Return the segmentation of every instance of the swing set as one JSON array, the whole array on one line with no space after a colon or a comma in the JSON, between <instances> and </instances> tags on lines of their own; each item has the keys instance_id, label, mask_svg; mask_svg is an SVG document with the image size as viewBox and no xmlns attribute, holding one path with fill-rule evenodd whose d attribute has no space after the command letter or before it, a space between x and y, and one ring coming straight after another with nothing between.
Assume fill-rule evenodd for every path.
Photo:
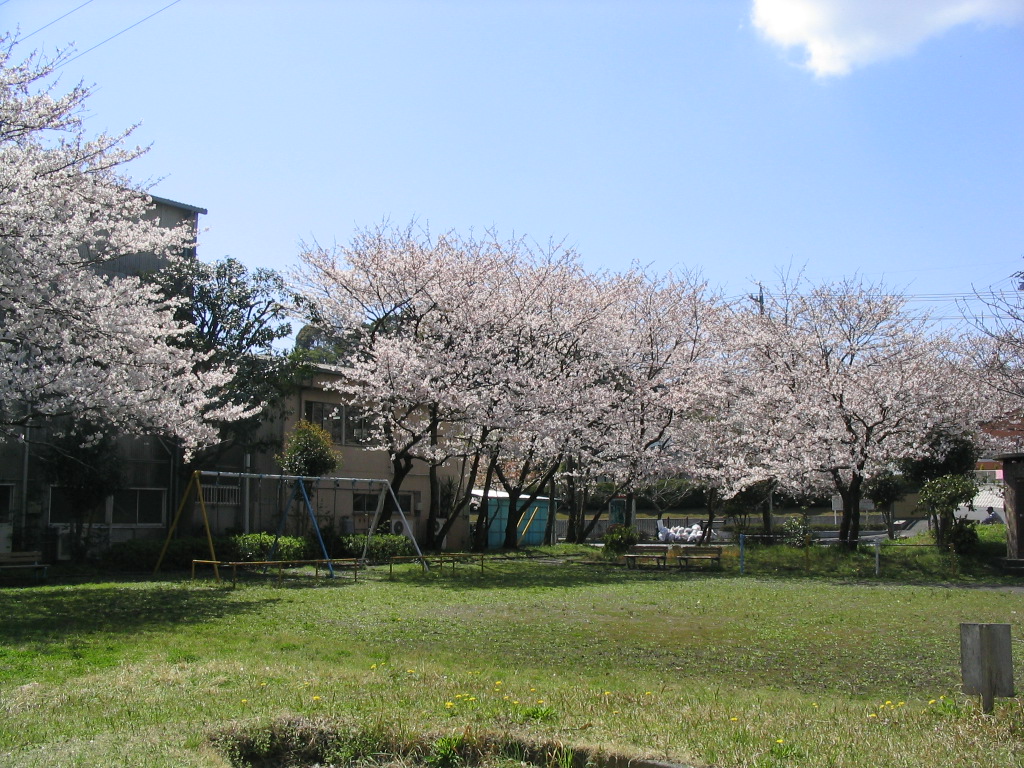
<instances>
[{"instance_id":1,"label":"swing set","mask_svg":"<svg viewBox=\"0 0 1024 768\"><path fill-rule=\"evenodd\" d=\"M198 502L203 522L210 558L216 580L221 581L219 565L238 565L217 560L207 506L207 489L212 489L213 504L220 503L221 480L257 481L257 503L262 504L262 485L264 480L278 482L278 498L281 498L280 487L291 482L291 491L286 501L280 509L274 543L266 561L245 565L265 565L278 564L274 559L292 506L300 498L314 530L323 558L321 562L326 565L329 577L335 577L333 562L325 545L307 487L316 490L321 482L332 482L335 492L347 483L352 489L380 487L374 516L368 530L361 558L355 564L356 571L361 563L365 564L370 541L383 515L386 499L391 498L393 510L402 521L401 530L412 542L424 570L428 572L429 566L413 534L413 530L388 480L365 478L319 477L225 472L197 470L192 475L179 504L153 572L155 576L160 569L183 513L191 501L192 507ZM214 480L212 485L203 483L204 478Z\"/></svg>"}]
</instances>

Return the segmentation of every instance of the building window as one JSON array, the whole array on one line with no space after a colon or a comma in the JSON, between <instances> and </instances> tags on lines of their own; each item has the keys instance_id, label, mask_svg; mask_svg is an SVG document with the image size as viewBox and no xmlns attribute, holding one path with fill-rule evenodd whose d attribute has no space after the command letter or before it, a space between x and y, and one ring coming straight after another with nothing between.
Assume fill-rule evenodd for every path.
<instances>
[{"instance_id":1,"label":"building window","mask_svg":"<svg viewBox=\"0 0 1024 768\"><path fill-rule=\"evenodd\" d=\"M306 401L304 419L315 425L320 426L329 433L333 442L339 444L344 444L344 433L345 429L344 414L344 406L336 404L312 401Z\"/></svg>"},{"instance_id":2,"label":"building window","mask_svg":"<svg viewBox=\"0 0 1024 768\"><path fill-rule=\"evenodd\" d=\"M342 445L363 445L370 441L370 420L359 413L356 409L338 404L313 401L305 401L304 416L306 420L325 429L330 435L333 442Z\"/></svg>"},{"instance_id":3,"label":"building window","mask_svg":"<svg viewBox=\"0 0 1024 768\"><path fill-rule=\"evenodd\" d=\"M0 522L7 522L11 514L13 502L13 492L14 486L9 484L0 484Z\"/></svg>"},{"instance_id":4,"label":"building window","mask_svg":"<svg viewBox=\"0 0 1024 768\"><path fill-rule=\"evenodd\" d=\"M371 515L375 513L380 497L379 493L358 493L353 493L353 513L358 514L366 514ZM418 494L414 492L396 494L403 513L407 516L420 514L415 502Z\"/></svg>"},{"instance_id":5,"label":"building window","mask_svg":"<svg viewBox=\"0 0 1024 768\"><path fill-rule=\"evenodd\" d=\"M161 489L131 488L120 490L114 494L111 515L111 523L117 525L163 525L165 518L165 491Z\"/></svg>"},{"instance_id":6,"label":"building window","mask_svg":"<svg viewBox=\"0 0 1024 768\"><path fill-rule=\"evenodd\" d=\"M51 486L49 504L49 524L72 524L75 519L75 498L74 489L57 486Z\"/></svg>"},{"instance_id":7,"label":"building window","mask_svg":"<svg viewBox=\"0 0 1024 768\"><path fill-rule=\"evenodd\" d=\"M362 415L355 409L348 407L345 410L345 440L346 444L355 445L364 445L370 441L370 420Z\"/></svg>"},{"instance_id":8,"label":"building window","mask_svg":"<svg viewBox=\"0 0 1024 768\"><path fill-rule=\"evenodd\" d=\"M104 524L141 526L152 525L161 525L165 524L166 493L165 489L141 488L126 488L118 491L106 500L102 507L93 511L93 523ZM74 489L57 486L50 486L49 523L53 525L67 525L75 522L75 513L84 511L77 508Z\"/></svg>"}]
</instances>

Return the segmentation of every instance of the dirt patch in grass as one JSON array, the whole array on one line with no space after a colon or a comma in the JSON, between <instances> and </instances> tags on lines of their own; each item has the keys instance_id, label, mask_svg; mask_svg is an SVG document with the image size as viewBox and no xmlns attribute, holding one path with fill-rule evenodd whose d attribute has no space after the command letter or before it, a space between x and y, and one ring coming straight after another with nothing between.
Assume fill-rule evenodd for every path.
<instances>
[{"instance_id":1,"label":"dirt patch in grass","mask_svg":"<svg viewBox=\"0 0 1024 768\"><path fill-rule=\"evenodd\" d=\"M245 724L233 725L212 735L211 742L236 768L325 768L332 766L371 768L520 768L532 766L539 768L688 768L678 764L646 760L558 742L531 742L509 735L476 731L469 727L444 734L426 734L403 736L387 726L358 726L338 720L290 717L259 725Z\"/></svg>"}]
</instances>

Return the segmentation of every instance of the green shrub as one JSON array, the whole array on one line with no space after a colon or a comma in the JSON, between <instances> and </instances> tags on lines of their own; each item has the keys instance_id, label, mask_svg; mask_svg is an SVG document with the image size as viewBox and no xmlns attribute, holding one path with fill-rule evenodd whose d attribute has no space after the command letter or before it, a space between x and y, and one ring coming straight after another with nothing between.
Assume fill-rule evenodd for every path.
<instances>
[{"instance_id":1,"label":"green shrub","mask_svg":"<svg viewBox=\"0 0 1024 768\"><path fill-rule=\"evenodd\" d=\"M340 462L338 454L335 452L330 434L322 427L303 420L298 422L287 438L283 451L275 457L286 474L307 477L323 476L335 471Z\"/></svg>"},{"instance_id":2,"label":"green shrub","mask_svg":"<svg viewBox=\"0 0 1024 768\"><path fill-rule=\"evenodd\" d=\"M156 564L164 544L164 539L134 539L113 544L99 559L99 566L113 570L134 572L152 571ZM161 567L165 570L183 570L191 568L192 561L196 559L210 559L209 546L206 538L195 537L187 538L171 539ZM215 539L215 547L218 558L223 557Z\"/></svg>"},{"instance_id":3,"label":"green shrub","mask_svg":"<svg viewBox=\"0 0 1024 768\"><path fill-rule=\"evenodd\" d=\"M800 548L807 546L811 530L806 516L800 515L801 516L791 517L782 525L780 533L782 541L786 544Z\"/></svg>"},{"instance_id":4,"label":"green shrub","mask_svg":"<svg viewBox=\"0 0 1024 768\"><path fill-rule=\"evenodd\" d=\"M275 538L274 534L263 532L236 535L230 538L231 559L250 562L267 560L270 556L273 548ZM277 549L273 559L280 560L297 560L319 558L321 554L318 547L311 549L308 541L300 537L282 536L277 543Z\"/></svg>"},{"instance_id":5,"label":"green shrub","mask_svg":"<svg viewBox=\"0 0 1024 768\"><path fill-rule=\"evenodd\" d=\"M153 571L164 544L165 539L137 539L115 543L101 557L99 563L101 567L117 571L136 572ZM215 557L221 561L260 561L268 558L274 541L274 535L266 532L214 538ZM164 570L189 570L193 560L210 560L209 545L205 536L171 539L161 567ZM300 537L283 536L279 541L275 560L295 560L310 559L306 540Z\"/></svg>"},{"instance_id":6,"label":"green shrub","mask_svg":"<svg viewBox=\"0 0 1024 768\"><path fill-rule=\"evenodd\" d=\"M623 554L639 542L640 538L639 532L633 527L621 525L612 525L607 530L602 539L604 546L604 551L611 556L617 556Z\"/></svg>"},{"instance_id":7,"label":"green shrub","mask_svg":"<svg viewBox=\"0 0 1024 768\"><path fill-rule=\"evenodd\" d=\"M980 541L976 521L960 518L956 518L950 527L947 536L949 543L957 554L974 554L979 548Z\"/></svg>"},{"instance_id":8,"label":"green shrub","mask_svg":"<svg viewBox=\"0 0 1024 768\"><path fill-rule=\"evenodd\" d=\"M375 534L370 540L369 548L367 552L367 559L372 562L384 562L390 557L411 556L417 554L410 539L402 535L384 534ZM362 556L367 538L365 534L352 534L338 537L331 553L333 557L344 558L357 558Z\"/></svg>"}]
</instances>

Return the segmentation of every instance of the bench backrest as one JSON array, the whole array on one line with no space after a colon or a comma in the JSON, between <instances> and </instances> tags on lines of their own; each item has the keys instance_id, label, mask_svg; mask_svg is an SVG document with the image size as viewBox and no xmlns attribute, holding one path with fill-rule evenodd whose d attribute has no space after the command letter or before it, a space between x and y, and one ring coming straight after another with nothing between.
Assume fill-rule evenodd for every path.
<instances>
[{"instance_id":1,"label":"bench backrest","mask_svg":"<svg viewBox=\"0 0 1024 768\"><path fill-rule=\"evenodd\" d=\"M25 551L21 552L0 553L0 564L5 563L36 563L41 559L42 553L39 551Z\"/></svg>"}]
</instances>

